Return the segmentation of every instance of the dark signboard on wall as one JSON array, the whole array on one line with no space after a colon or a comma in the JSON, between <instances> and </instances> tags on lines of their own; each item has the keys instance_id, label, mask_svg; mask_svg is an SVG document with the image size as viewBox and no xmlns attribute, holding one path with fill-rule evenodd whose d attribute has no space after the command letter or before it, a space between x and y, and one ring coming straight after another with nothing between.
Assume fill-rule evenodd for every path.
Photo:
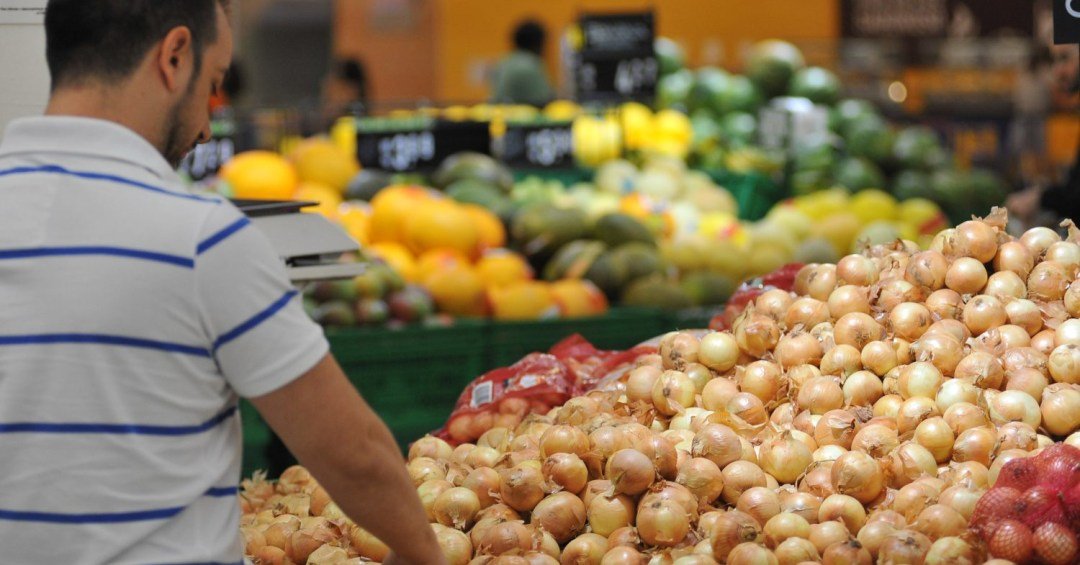
<instances>
[{"instance_id":1,"label":"dark signboard on wall","mask_svg":"<svg viewBox=\"0 0 1080 565\"><path fill-rule=\"evenodd\" d=\"M1080 0L1053 0L1054 43L1059 44L1067 44L1080 43Z\"/></svg>"},{"instance_id":2,"label":"dark signboard on wall","mask_svg":"<svg viewBox=\"0 0 1080 565\"><path fill-rule=\"evenodd\" d=\"M574 80L578 100L586 102L594 101L609 102L628 100L652 101L659 76L659 65L654 52L655 22L651 11L633 14L583 15L578 21L582 44L575 57Z\"/></svg>"},{"instance_id":3,"label":"dark signboard on wall","mask_svg":"<svg viewBox=\"0 0 1080 565\"><path fill-rule=\"evenodd\" d=\"M855 38L983 38L1007 36L1031 37L1034 26L1034 11L1031 1L1020 0L841 0L841 29L844 37ZM1080 0L1070 0L1075 4L1080 5ZM1069 0L1054 0L1060 4Z\"/></svg>"}]
</instances>

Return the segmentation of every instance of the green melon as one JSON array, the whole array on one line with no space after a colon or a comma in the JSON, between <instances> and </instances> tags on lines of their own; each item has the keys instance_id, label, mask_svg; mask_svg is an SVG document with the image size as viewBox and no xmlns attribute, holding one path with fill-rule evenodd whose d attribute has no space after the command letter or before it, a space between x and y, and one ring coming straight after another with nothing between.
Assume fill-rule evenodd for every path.
<instances>
[{"instance_id":1,"label":"green melon","mask_svg":"<svg viewBox=\"0 0 1080 565\"><path fill-rule=\"evenodd\" d=\"M719 126L723 134L724 139L729 145L742 146L753 144L757 135L757 120L755 116L747 112L736 111L727 114L721 118Z\"/></svg>"},{"instance_id":2,"label":"green melon","mask_svg":"<svg viewBox=\"0 0 1080 565\"><path fill-rule=\"evenodd\" d=\"M582 278L596 260L607 250L607 246L602 242L593 240L577 240L568 243L561 247L547 263L542 273L545 280L554 281L566 278Z\"/></svg>"},{"instance_id":3,"label":"green melon","mask_svg":"<svg viewBox=\"0 0 1080 565\"><path fill-rule=\"evenodd\" d=\"M787 93L792 77L805 66L805 60L800 50L789 42L778 40L767 40L756 43L752 46L747 66L747 75L768 98Z\"/></svg>"},{"instance_id":4,"label":"green melon","mask_svg":"<svg viewBox=\"0 0 1080 565\"><path fill-rule=\"evenodd\" d=\"M432 180L439 188L444 188L459 180L472 179L486 182L507 192L513 188L513 174L509 169L489 155L471 152L461 152L448 157L443 161L432 175Z\"/></svg>"},{"instance_id":5,"label":"green melon","mask_svg":"<svg viewBox=\"0 0 1080 565\"><path fill-rule=\"evenodd\" d=\"M741 112L756 113L762 102L762 95L758 88L748 77L740 75L729 76L726 86L713 94L710 107L718 115L722 116L732 112Z\"/></svg>"},{"instance_id":6,"label":"green melon","mask_svg":"<svg viewBox=\"0 0 1080 565\"><path fill-rule=\"evenodd\" d=\"M899 165L906 168L926 170L932 168L935 155L941 147L938 137L931 129L921 126L914 126L903 129L897 134L893 148L893 155Z\"/></svg>"},{"instance_id":7,"label":"green melon","mask_svg":"<svg viewBox=\"0 0 1080 565\"><path fill-rule=\"evenodd\" d=\"M672 109L687 110L689 98L694 84L694 76L692 72L684 69L662 77L657 83L656 102L657 107L661 109Z\"/></svg>"},{"instance_id":8,"label":"green melon","mask_svg":"<svg viewBox=\"0 0 1080 565\"><path fill-rule=\"evenodd\" d=\"M698 69L695 73L695 81L690 92L687 103L688 109L692 112L702 109L711 109L711 101L716 94L726 88L731 76L724 70L714 67L706 66Z\"/></svg>"},{"instance_id":9,"label":"green melon","mask_svg":"<svg viewBox=\"0 0 1080 565\"><path fill-rule=\"evenodd\" d=\"M694 305L701 306L725 304L734 292L736 285L730 278L720 274L704 271L688 273L680 280L679 287L690 299Z\"/></svg>"},{"instance_id":10,"label":"green melon","mask_svg":"<svg viewBox=\"0 0 1080 565\"><path fill-rule=\"evenodd\" d=\"M693 300L679 285L668 281L660 277L646 277L630 284L622 295L622 304L629 306L657 308L670 311L687 308L693 306Z\"/></svg>"},{"instance_id":11,"label":"green melon","mask_svg":"<svg viewBox=\"0 0 1080 565\"><path fill-rule=\"evenodd\" d=\"M834 172L836 182L852 191L856 191L869 188L882 188L886 186L884 175L876 165L865 158L855 157L849 157L839 163Z\"/></svg>"},{"instance_id":12,"label":"green melon","mask_svg":"<svg viewBox=\"0 0 1080 565\"><path fill-rule=\"evenodd\" d=\"M660 36L655 38L654 43L654 50L659 63L659 71L661 76L666 76L677 72L684 69L686 65L686 58L685 53L681 47L674 41L668 38Z\"/></svg>"},{"instance_id":13,"label":"green melon","mask_svg":"<svg viewBox=\"0 0 1080 565\"><path fill-rule=\"evenodd\" d=\"M620 262L625 266L628 281L632 281L649 275L660 274L664 271L665 265L658 252L654 246L640 242L630 242L614 248L611 252L611 261Z\"/></svg>"},{"instance_id":14,"label":"green melon","mask_svg":"<svg viewBox=\"0 0 1080 565\"><path fill-rule=\"evenodd\" d=\"M655 240L648 228L636 219L628 215L620 213L612 213L603 216L598 219L593 229L593 237L612 247L616 247L622 244L630 242L639 242L655 246Z\"/></svg>"},{"instance_id":15,"label":"green melon","mask_svg":"<svg viewBox=\"0 0 1080 565\"><path fill-rule=\"evenodd\" d=\"M535 268L539 269L559 248L571 241L583 238L588 230L586 214L578 209L563 209L547 205L537 205L522 210L514 217L510 227L510 236L514 246L531 260Z\"/></svg>"},{"instance_id":16,"label":"green melon","mask_svg":"<svg viewBox=\"0 0 1080 565\"><path fill-rule=\"evenodd\" d=\"M626 264L618 260L610 251L600 255L592 264L585 273L584 278L592 282L611 299L616 298L620 293L629 280L630 273Z\"/></svg>"},{"instance_id":17,"label":"green melon","mask_svg":"<svg viewBox=\"0 0 1080 565\"><path fill-rule=\"evenodd\" d=\"M834 73L821 67L808 67L795 73L791 80L789 92L790 96L803 97L809 99L815 103L830 106L836 103L840 93L841 87L839 80Z\"/></svg>"}]
</instances>

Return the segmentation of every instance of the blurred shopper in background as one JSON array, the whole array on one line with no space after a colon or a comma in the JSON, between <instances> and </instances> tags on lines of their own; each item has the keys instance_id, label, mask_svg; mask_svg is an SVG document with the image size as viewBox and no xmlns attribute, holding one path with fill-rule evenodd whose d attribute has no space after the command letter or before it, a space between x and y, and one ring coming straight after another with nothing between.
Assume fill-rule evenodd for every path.
<instances>
[{"instance_id":1,"label":"blurred shopper in background","mask_svg":"<svg viewBox=\"0 0 1080 565\"><path fill-rule=\"evenodd\" d=\"M499 104L527 104L541 107L554 99L555 94L545 70L542 56L546 40L546 32L540 24L532 20L526 20L517 26L513 34L514 50L499 63L494 72L492 79L492 93L491 102Z\"/></svg>"},{"instance_id":2,"label":"blurred shopper in background","mask_svg":"<svg viewBox=\"0 0 1080 565\"><path fill-rule=\"evenodd\" d=\"M1078 154L1063 183L1054 186L1034 185L1012 195L1007 203L1010 213L1031 224L1040 210L1051 212L1059 218L1080 219L1080 146L1078 146ZM1053 64L1052 69L1053 85L1060 97L1069 100L1074 99L1080 92L1080 46L1073 44L1051 46Z\"/></svg>"},{"instance_id":3,"label":"blurred shopper in background","mask_svg":"<svg viewBox=\"0 0 1080 565\"><path fill-rule=\"evenodd\" d=\"M1047 46L1040 46L1032 52L1026 65L1017 76L1013 100L1013 120L1010 130L1010 153L1019 178L1024 185L1039 184L1044 183L1047 172L1046 135L1046 121L1052 109L1052 99L1051 53Z\"/></svg>"}]
</instances>

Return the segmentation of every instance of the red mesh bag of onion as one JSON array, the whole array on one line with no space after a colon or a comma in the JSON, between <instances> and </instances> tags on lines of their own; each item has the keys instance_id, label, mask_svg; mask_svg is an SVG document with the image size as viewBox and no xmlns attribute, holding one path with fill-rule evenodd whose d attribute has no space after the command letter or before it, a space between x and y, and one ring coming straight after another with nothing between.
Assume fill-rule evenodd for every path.
<instances>
[{"instance_id":1,"label":"red mesh bag of onion","mask_svg":"<svg viewBox=\"0 0 1080 565\"><path fill-rule=\"evenodd\" d=\"M1035 457L1014 459L1003 466L993 487L978 501L971 518L971 527L986 543L992 556L1020 563L1038 563L1061 564L1076 563L1080 558L1080 449L1060 443L1048 447Z\"/></svg>"}]
</instances>

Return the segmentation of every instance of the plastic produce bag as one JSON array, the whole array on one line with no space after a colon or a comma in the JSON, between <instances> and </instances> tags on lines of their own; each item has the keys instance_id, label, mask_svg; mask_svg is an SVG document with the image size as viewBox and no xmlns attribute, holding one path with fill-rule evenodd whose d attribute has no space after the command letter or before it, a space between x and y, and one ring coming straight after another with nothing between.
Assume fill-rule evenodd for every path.
<instances>
[{"instance_id":1,"label":"plastic produce bag","mask_svg":"<svg viewBox=\"0 0 1080 565\"><path fill-rule=\"evenodd\" d=\"M709 324L710 329L722 331L731 329L734 322L742 312L746 305L754 300L761 294L769 290L776 289L791 291L794 285L795 277L804 264L800 263L790 263L768 275L748 280L741 284L729 300L723 312L714 317Z\"/></svg>"}]
</instances>

